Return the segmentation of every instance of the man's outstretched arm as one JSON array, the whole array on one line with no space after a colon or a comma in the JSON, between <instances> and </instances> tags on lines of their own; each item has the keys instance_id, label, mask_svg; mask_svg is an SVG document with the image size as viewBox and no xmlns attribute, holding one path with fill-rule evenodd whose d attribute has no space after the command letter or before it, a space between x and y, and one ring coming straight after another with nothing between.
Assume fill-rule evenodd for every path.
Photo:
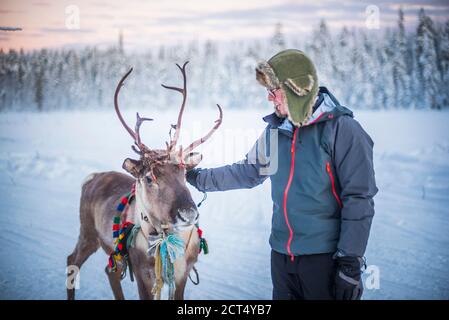
<instances>
[{"instance_id":1,"label":"man's outstretched arm","mask_svg":"<svg viewBox=\"0 0 449 320\"><path fill-rule=\"evenodd\" d=\"M261 174L266 163L266 142L267 131L265 130L245 157L245 159L230 165L226 165L221 167L205 169L199 168L188 171L186 177L188 182L202 192L217 191L223 191L237 189L252 188L264 182L268 175Z\"/></svg>"}]
</instances>

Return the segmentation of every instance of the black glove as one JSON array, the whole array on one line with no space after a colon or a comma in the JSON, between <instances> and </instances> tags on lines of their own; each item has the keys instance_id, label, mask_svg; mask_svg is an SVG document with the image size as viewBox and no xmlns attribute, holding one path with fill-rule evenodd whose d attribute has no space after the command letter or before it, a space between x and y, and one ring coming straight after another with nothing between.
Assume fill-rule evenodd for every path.
<instances>
[{"instance_id":1,"label":"black glove","mask_svg":"<svg viewBox=\"0 0 449 320\"><path fill-rule=\"evenodd\" d=\"M199 174L201 170L200 168L194 168L186 172L186 178L187 182L193 186L198 189L197 184L197 177Z\"/></svg>"},{"instance_id":2,"label":"black glove","mask_svg":"<svg viewBox=\"0 0 449 320\"><path fill-rule=\"evenodd\" d=\"M337 264L334 288L335 300L360 300L363 292L363 286L361 278L361 268L364 264L363 260L359 257L344 256L342 257L337 257Z\"/></svg>"}]
</instances>

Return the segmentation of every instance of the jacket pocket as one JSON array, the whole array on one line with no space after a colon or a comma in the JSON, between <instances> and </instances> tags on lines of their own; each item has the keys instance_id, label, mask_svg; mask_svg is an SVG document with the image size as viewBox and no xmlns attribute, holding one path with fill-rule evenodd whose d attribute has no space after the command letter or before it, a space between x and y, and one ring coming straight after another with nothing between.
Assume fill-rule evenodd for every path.
<instances>
[{"instance_id":1,"label":"jacket pocket","mask_svg":"<svg viewBox=\"0 0 449 320\"><path fill-rule=\"evenodd\" d=\"M327 161L326 164L326 170L329 176L331 183L332 192L340 208L342 208L342 204L341 200L336 191L335 185L335 181L331 168L329 161Z\"/></svg>"}]
</instances>

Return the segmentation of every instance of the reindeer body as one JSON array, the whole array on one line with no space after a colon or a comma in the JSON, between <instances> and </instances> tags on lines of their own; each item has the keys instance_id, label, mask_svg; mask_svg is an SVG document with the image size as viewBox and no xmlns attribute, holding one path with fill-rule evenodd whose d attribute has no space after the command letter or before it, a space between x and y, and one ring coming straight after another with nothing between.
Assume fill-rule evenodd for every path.
<instances>
[{"instance_id":1,"label":"reindeer body","mask_svg":"<svg viewBox=\"0 0 449 320\"><path fill-rule=\"evenodd\" d=\"M185 149L176 149L181 127L182 118L187 96L186 62L182 67L177 65L183 76L183 88L161 85L165 88L182 93L183 99L176 125L171 125L175 130L173 140L170 134L170 143L166 143L167 149L150 149L141 140L139 129L143 122L153 120L148 118L141 118L138 113L134 131L127 125L120 112L118 102L118 94L126 79L132 71L132 68L122 78L117 86L114 97L115 110L120 121L134 141L133 150L140 155L140 160L125 159L122 167L131 175L115 172L92 173L83 183L80 202L80 232L78 242L72 254L67 257L67 267L76 266L79 270L85 261L101 246L108 255L114 251L114 240L112 234L113 217L117 215L116 209L122 196L130 191L135 183L135 200L128 206L127 221L141 225L135 239L135 246L128 249L130 263L138 285L140 299L153 299L152 291L156 278L154 257L148 254L149 238L174 234L184 242L184 255L173 262L175 290L174 299L183 299L186 282L189 274L198 257L200 242L196 225L200 217L186 184L185 174L202 160L201 154L191 151L206 141L222 123L222 108L217 104L220 115L212 129L203 137L193 142ZM115 299L124 299L121 283L121 267L118 263L116 272L111 272L106 267L106 271ZM67 288L68 299L74 299L76 291L72 288Z\"/></svg>"}]
</instances>

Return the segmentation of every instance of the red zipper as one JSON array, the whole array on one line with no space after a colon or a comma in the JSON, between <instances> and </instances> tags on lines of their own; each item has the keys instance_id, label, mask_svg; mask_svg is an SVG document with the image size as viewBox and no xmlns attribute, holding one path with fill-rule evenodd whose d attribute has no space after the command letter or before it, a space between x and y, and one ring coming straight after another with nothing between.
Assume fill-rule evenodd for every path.
<instances>
[{"instance_id":1,"label":"red zipper","mask_svg":"<svg viewBox=\"0 0 449 320\"><path fill-rule=\"evenodd\" d=\"M289 237L287 244L287 251L291 258L291 261L294 261L294 255L291 251L291 244L293 237L293 229L292 229L288 219L287 210L287 202L288 192L292 182L294 173L295 148L295 143L297 136L298 128L295 128L292 141L291 148L291 161L290 172L288 182L284 190L283 206L284 212L284 217L290 234Z\"/></svg>"},{"instance_id":2,"label":"red zipper","mask_svg":"<svg viewBox=\"0 0 449 320\"><path fill-rule=\"evenodd\" d=\"M336 191L335 187L335 183L333 175L330 166L330 164L327 160L326 165L326 169L330 178L331 182L332 190L332 192L340 207L341 208L342 208L342 204L340 199Z\"/></svg>"}]
</instances>

